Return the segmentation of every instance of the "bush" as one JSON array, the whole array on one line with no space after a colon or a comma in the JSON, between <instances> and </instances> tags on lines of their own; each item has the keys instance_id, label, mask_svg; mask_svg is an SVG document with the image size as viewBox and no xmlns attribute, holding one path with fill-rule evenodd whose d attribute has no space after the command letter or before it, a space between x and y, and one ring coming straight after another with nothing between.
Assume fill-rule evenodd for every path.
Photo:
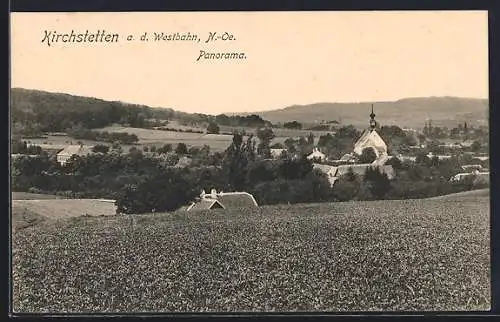
<instances>
[{"instance_id":1,"label":"bush","mask_svg":"<svg viewBox=\"0 0 500 322\"><path fill-rule=\"evenodd\" d=\"M214 122L210 122L207 128L207 134L219 134L220 130L219 126Z\"/></svg>"},{"instance_id":2,"label":"bush","mask_svg":"<svg viewBox=\"0 0 500 322\"><path fill-rule=\"evenodd\" d=\"M109 151L109 147L105 145L99 145L101 144L94 146L92 149L93 152L98 153L108 153Z\"/></svg>"},{"instance_id":3,"label":"bush","mask_svg":"<svg viewBox=\"0 0 500 322\"><path fill-rule=\"evenodd\" d=\"M116 201L117 211L123 213L129 214L134 213L148 213L153 211L166 212L175 210L191 201L199 192L195 191L195 187L182 177L179 172L172 169L168 169L158 175L149 176L144 180L136 184L128 185L123 188Z\"/></svg>"}]
</instances>

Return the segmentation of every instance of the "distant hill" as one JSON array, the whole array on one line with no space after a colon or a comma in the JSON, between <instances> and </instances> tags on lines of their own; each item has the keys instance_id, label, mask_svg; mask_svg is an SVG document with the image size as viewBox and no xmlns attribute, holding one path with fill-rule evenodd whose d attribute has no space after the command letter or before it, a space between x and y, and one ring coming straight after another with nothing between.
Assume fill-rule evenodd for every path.
<instances>
[{"instance_id":1,"label":"distant hill","mask_svg":"<svg viewBox=\"0 0 500 322\"><path fill-rule=\"evenodd\" d=\"M254 121L250 114L257 114L265 120L274 123L281 123L295 120L302 123L313 123L321 121L339 121L345 125L352 124L359 127L367 127L372 102L354 103L318 103L306 105L296 105L277 110L239 114L249 117L248 119L233 117L216 117L200 113L193 114L177 111L171 108L159 108L73 95L18 88L12 88L11 93L11 117L13 129L26 132L26 127L49 132L63 131L78 124L88 128L99 128L115 124L138 124L133 127L141 127L145 119L159 119L178 120L184 123L199 126L214 120L221 125L241 126ZM382 125L397 125L403 127L422 128L427 119L431 119L434 125L453 127L459 122L467 121L471 125L486 125L488 120L488 100L452 97L431 97L427 98L410 98L389 102L374 102L376 118Z\"/></svg>"},{"instance_id":2,"label":"distant hill","mask_svg":"<svg viewBox=\"0 0 500 322\"><path fill-rule=\"evenodd\" d=\"M110 101L89 97L19 88L12 88L11 93L11 118L13 129L27 132L26 128L32 128L38 131L57 132L63 132L69 128L79 124L87 128L99 128L111 125L115 123L126 124L136 127L143 127L145 120L150 119L172 120L172 119L197 122L208 121L209 116L201 114L193 114L176 111L171 108L158 108L135 104L131 104L118 101Z\"/></svg>"},{"instance_id":3,"label":"distant hill","mask_svg":"<svg viewBox=\"0 0 500 322\"><path fill-rule=\"evenodd\" d=\"M383 125L398 125L404 127L422 128L427 119L432 119L433 124L445 126L456 126L458 122L466 121L472 125L487 125L489 109L487 99L481 99L450 97L429 97L427 98L408 98L395 101L379 102L373 102L377 120ZM281 122L296 121L304 123L312 123L323 120L340 120L342 124L351 124L364 127L368 124L369 116L372 102L363 102L361 103L318 103L306 105L294 105L282 109L262 112L258 113L261 117L274 123Z\"/></svg>"},{"instance_id":4,"label":"distant hill","mask_svg":"<svg viewBox=\"0 0 500 322\"><path fill-rule=\"evenodd\" d=\"M19 88L12 88L11 93L11 118L13 133L27 134L31 135L42 132L64 132L71 128L80 126L89 129L102 128L114 124L142 128L164 125L164 120L175 121L185 126L205 127L210 121L216 121L219 125L256 127L265 125L269 123L254 115L244 116L216 116L200 113L188 113L175 110L171 108L151 107L145 105L131 104L118 101L108 101L97 98Z\"/></svg>"}]
</instances>

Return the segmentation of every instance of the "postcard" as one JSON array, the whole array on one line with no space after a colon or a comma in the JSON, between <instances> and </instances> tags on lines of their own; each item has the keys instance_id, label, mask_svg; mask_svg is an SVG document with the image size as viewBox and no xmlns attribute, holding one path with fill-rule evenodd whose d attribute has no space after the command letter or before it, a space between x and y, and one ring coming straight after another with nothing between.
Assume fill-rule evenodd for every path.
<instances>
[{"instance_id":1,"label":"postcard","mask_svg":"<svg viewBox=\"0 0 500 322\"><path fill-rule=\"evenodd\" d=\"M490 193L488 64L488 15L486 11L307 11L277 12L98 12L11 13L11 103L10 108L12 313L63 314L92 314L312 312L397 312L488 311L491 307L490 243Z\"/></svg>"}]
</instances>

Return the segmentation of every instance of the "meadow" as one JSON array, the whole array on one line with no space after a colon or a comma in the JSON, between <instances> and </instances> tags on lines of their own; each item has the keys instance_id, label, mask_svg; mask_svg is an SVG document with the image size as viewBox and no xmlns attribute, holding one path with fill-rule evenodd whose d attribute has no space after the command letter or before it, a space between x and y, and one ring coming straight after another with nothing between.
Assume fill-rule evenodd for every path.
<instances>
[{"instance_id":1,"label":"meadow","mask_svg":"<svg viewBox=\"0 0 500 322\"><path fill-rule=\"evenodd\" d=\"M139 139L138 144L123 144L122 147L126 152L132 147L152 146L161 147L166 144L171 144L175 147L179 143L184 143L189 146L194 146L201 147L208 144L213 152L222 152L232 143L232 135L224 134L213 134L186 132L180 132L150 129L127 127L116 125L96 129L96 131L106 131L112 133L122 133L135 134ZM70 137L66 135L47 135L43 138L35 138L23 139L29 143L40 146L44 149L60 150L64 148L68 145L81 143L87 146L94 146L100 144L110 145L108 143L90 140L76 139ZM296 130L282 129L273 129L276 136L272 143L284 143L288 137L296 138L301 136L306 137L312 132L315 136L315 142L319 141L319 136L329 132L320 131ZM240 128L221 126L221 133L232 133L235 129L244 130L248 133L255 133L255 128ZM204 131L204 128L197 128L173 123L168 125L169 128L198 131Z\"/></svg>"},{"instance_id":2,"label":"meadow","mask_svg":"<svg viewBox=\"0 0 500 322\"><path fill-rule=\"evenodd\" d=\"M329 203L317 204L266 206L253 210L227 210L126 216L80 217L42 221L15 232L13 240L13 307L15 312L182 312L328 311L489 310L490 304L489 197L479 195L457 196L441 199Z\"/></svg>"},{"instance_id":3,"label":"meadow","mask_svg":"<svg viewBox=\"0 0 500 322\"><path fill-rule=\"evenodd\" d=\"M67 199L54 195L17 192L13 192L11 205L12 213L11 218L13 231L36 225L40 222L48 220L50 221L75 217L88 216L105 216L114 215L116 207L113 202L96 199Z\"/></svg>"}]
</instances>

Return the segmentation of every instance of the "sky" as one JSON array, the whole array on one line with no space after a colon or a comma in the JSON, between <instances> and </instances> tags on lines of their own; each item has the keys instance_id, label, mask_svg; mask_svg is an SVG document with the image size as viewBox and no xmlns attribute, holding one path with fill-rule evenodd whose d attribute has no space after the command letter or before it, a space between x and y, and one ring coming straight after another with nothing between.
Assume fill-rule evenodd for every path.
<instances>
[{"instance_id":1,"label":"sky","mask_svg":"<svg viewBox=\"0 0 500 322\"><path fill-rule=\"evenodd\" d=\"M384 12L369 11L365 12L256 12L54 13L11 13L11 86L72 94L207 114L253 112L278 109L297 104L310 104L320 102L351 102L388 101L411 97L448 96L488 98L488 24L486 11L470 11ZM98 30L120 35L117 42L71 43L42 41L46 32L64 34L76 32L97 34ZM198 35L200 41L153 41L153 32L169 34L178 32ZM201 52L244 53L245 59L221 60L197 59ZM210 32L232 35L234 40L219 40L204 43ZM145 32L150 41L139 41ZM135 39L128 42L127 35L132 35Z\"/></svg>"}]
</instances>

